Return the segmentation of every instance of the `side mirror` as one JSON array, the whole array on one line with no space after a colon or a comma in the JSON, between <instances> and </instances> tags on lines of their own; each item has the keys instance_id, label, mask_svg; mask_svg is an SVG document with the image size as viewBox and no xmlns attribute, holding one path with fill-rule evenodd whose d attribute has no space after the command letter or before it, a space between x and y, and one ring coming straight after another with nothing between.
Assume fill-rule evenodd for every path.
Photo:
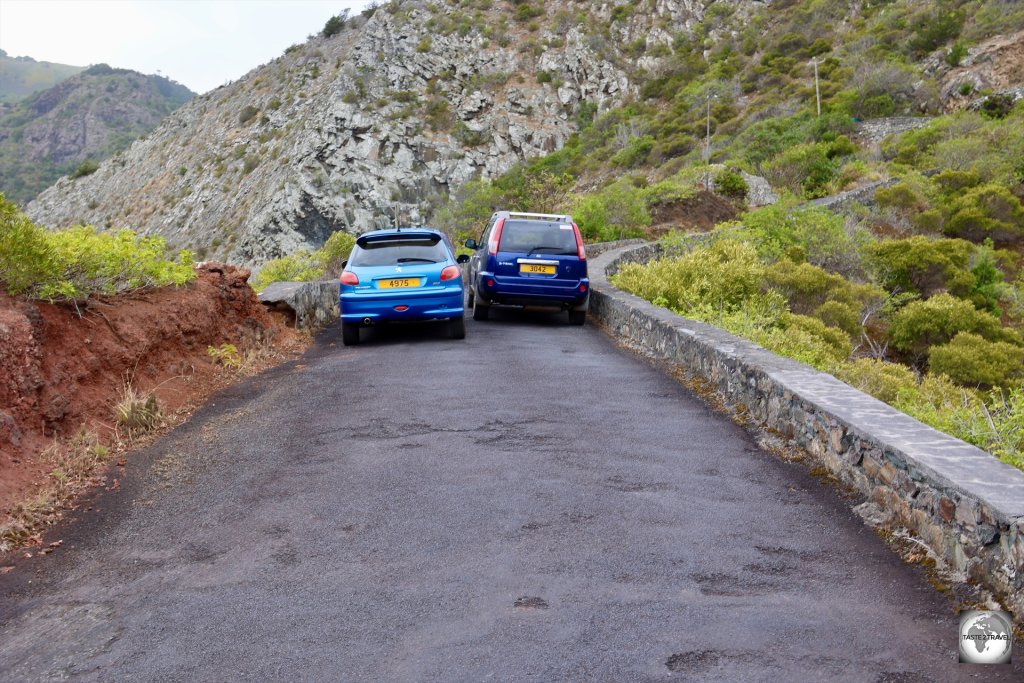
<instances>
[{"instance_id":1,"label":"side mirror","mask_svg":"<svg viewBox=\"0 0 1024 683\"><path fill-rule=\"evenodd\" d=\"M469 263L470 259L469 255L463 254L457 256L456 261L458 264L462 264Z\"/></svg>"},{"instance_id":2,"label":"side mirror","mask_svg":"<svg viewBox=\"0 0 1024 683\"><path fill-rule=\"evenodd\" d=\"M348 261L349 260L346 260L341 263L341 268L343 269L347 267Z\"/></svg>"},{"instance_id":3,"label":"side mirror","mask_svg":"<svg viewBox=\"0 0 1024 683\"><path fill-rule=\"evenodd\" d=\"M479 247L475 239L470 238L465 241L465 247L466 247L472 250L475 250Z\"/></svg>"}]
</instances>

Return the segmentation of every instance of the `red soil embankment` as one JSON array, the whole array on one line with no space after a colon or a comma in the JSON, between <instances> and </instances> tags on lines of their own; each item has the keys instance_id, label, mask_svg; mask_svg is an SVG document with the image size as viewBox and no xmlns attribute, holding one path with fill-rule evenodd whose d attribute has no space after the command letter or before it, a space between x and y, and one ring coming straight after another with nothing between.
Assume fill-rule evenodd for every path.
<instances>
[{"instance_id":1,"label":"red soil embankment","mask_svg":"<svg viewBox=\"0 0 1024 683\"><path fill-rule=\"evenodd\" d=\"M115 430L114 408L127 381L142 392L154 392L168 414L197 405L211 392L226 383L224 370L215 365L206 349L232 343L242 352L256 348L266 351L298 351L303 345L302 338L269 315L247 283L250 271L218 263L206 263L197 268L197 279L185 289L169 288L115 298L91 298L85 307L49 304L12 297L0 290L0 520L7 515L15 504L27 498L53 467L42 452L54 439L70 437L84 428L109 441Z\"/></svg>"}]
</instances>

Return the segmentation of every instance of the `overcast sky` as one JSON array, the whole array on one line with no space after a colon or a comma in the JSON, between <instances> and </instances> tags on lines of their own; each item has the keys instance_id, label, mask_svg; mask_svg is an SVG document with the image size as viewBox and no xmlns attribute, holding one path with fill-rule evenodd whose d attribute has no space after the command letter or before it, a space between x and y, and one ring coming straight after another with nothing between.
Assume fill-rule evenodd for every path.
<instances>
[{"instance_id":1,"label":"overcast sky","mask_svg":"<svg viewBox=\"0 0 1024 683\"><path fill-rule=\"evenodd\" d=\"M281 55L285 48L319 32L328 19L348 8L355 14L371 2L367 0L0 0L0 47L11 56L28 56L34 59L78 66L102 63L150 74L159 73L201 93L236 79L252 69Z\"/></svg>"}]
</instances>

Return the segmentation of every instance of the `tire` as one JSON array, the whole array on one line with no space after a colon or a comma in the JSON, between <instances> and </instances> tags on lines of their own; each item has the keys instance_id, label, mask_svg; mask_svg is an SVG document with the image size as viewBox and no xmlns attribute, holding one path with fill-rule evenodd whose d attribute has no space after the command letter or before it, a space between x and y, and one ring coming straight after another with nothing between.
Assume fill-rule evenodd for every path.
<instances>
[{"instance_id":1,"label":"tire","mask_svg":"<svg viewBox=\"0 0 1024 683\"><path fill-rule=\"evenodd\" d=\"M466 331L465 318L461 316L460 317L451 319L449 325L450 332L452 339L457 340L465 339Z\"/></svg>"},{"instance_id":2,"label":"tire","mask_svg":"<svg viewBox=\"0 0 1024 683\"><path fill-rule=\"evenodd\" d=\"M358 324L344 323L342 325L342 334L344 346L351 346L358 345L360 340L360 328Z\"/></svg>"},{"instance_id":3,"label":"tire","mask_svg":"<svg viewBox=\"0 0 1024 683\"><path fill-rule=\"evenodd\" d=\"M475 296L473 288L469 288L467 292L467 303L466 308L473 308L475 301Z\"/></svg>"},{"instance_id":4,"label":"tire","mask_svg":"<svg viewBox=\"0 0 1024 683\"><path fill-rule=\"evenodd\" d=\"M580 326L584 325L586 319L587 311L583 310L575 310L571 309L568 311L569 323L573 325Z\"/></svg>"},{"instance_id":5,"label":"tire","mask_svg":"<svg viewBox=\"0 0 1024 683\"><path fill-rule=\"evenodd\" d=\"M473 308L473 319L476 321L486 321L488 318L489 310L489 306L484 304L480 301L477 301Z\"/></svg>"}]
</instances>

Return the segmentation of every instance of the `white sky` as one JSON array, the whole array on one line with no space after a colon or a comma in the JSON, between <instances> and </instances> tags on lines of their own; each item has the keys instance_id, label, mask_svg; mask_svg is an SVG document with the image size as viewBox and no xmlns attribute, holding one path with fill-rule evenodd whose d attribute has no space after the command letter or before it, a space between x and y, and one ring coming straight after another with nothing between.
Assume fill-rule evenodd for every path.
<instances>
[{"instance_id":1,"label":"white sky","mask_svg":"<svg viewBox=\"0 0 1024 683\"><path fill-rule=\"evenodd\" d=\"M328 19L348 8L356 15L370 0L0 0L0 47L13 57L26 55L34 59L78 66L103 63L152 75L157 72L202 93L236 79L257 66L280 56L288 46L305 41L309 35L319 33Z\"/></svg>"}]
</instances>

